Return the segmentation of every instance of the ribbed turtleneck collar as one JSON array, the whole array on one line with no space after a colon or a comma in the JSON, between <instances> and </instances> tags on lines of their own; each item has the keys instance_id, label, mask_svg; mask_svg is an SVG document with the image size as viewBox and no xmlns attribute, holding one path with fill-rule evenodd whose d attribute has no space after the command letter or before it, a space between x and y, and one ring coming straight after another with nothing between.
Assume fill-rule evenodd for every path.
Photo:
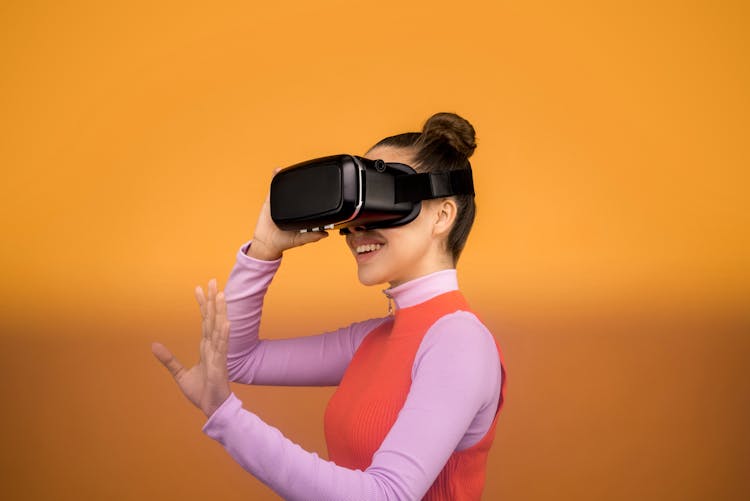
<instances>
[{"instance_id":1,"label":"ribbed turtleneck collar","mask_svg":"<svg viewBox=\"0 0 750 501\"><path fill-rule=\"evenodd\" d=\"M456 269L446 269L422 276L399 285L395 287L388 288L382 291L386 296L394 300L397 309L407 308L421 303L441 294L458 289Z\"/></svg>"}]
</instances>

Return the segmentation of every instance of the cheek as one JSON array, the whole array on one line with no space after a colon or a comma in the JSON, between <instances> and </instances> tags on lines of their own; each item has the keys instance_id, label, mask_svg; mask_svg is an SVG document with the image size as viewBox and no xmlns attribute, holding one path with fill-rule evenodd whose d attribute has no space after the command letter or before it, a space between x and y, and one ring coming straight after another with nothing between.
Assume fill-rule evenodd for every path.
<instances>
[{"instance_id":1,"label":"cheek","mask_svg":"<svg viewBox=\"0 0 750 501\"><path fill-rule=\"evenodd\" d=\"M392 251L389 257L393 266L410 266L423 257L427 250L426 246L427 240L417 234L412 233L401 235L397 242L390 250Z\"/></svg>"}]
</instances>

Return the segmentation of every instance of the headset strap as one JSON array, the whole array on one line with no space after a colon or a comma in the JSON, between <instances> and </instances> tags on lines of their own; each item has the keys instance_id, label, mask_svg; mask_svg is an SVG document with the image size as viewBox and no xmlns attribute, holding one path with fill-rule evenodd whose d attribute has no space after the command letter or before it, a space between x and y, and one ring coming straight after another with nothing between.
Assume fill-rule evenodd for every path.
<instances>
[{"instance_id":1,"label":"headset strap","mask_svg":"<svg viewBox=\"0 0 750 501\"><path fill-rule=\"evenodd\" d=\"M466 194L474 195L473 180L471 167L469 164L468 168L434 173L423 173L403 175L396 178L395 191L395 203L408 202L415 202L423 200Z\"/></svg>"}]
</instances>

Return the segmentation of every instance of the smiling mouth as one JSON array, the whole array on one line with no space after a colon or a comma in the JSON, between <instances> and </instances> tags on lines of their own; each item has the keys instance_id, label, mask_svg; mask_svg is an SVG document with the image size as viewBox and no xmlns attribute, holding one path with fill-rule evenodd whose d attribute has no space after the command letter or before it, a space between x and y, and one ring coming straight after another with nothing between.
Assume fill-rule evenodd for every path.
<instances>
[{"instance_id":1,"label":"smiling mouth","mask_svg":"<svg viewBox=\"0 0 750 501\"><path fill-rule=\"evenodd\" d=\"M355 251L357 255L365 254L368 253L376 251L382 248L384 244L369 244L365 245L360 245L356 247Z\"/></svg>"}]
</instances>

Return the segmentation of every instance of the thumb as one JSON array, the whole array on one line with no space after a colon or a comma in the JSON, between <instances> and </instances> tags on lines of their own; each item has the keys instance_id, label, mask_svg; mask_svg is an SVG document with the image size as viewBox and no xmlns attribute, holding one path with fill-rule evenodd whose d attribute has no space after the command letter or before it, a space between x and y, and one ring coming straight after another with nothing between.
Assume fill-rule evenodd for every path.
<instances>
[{"instance_id":1,"label":"thumb","mask_svg":"<svg viewBox=\"0 0 750 501\"><path fill-rule=\"evenodd\" d=\"M153 342L151 348L153 353L156 357L169 371L175 379L178 379L184 370L182 365L166 347L159 343Z\"/></svg>"}]
</instances>

